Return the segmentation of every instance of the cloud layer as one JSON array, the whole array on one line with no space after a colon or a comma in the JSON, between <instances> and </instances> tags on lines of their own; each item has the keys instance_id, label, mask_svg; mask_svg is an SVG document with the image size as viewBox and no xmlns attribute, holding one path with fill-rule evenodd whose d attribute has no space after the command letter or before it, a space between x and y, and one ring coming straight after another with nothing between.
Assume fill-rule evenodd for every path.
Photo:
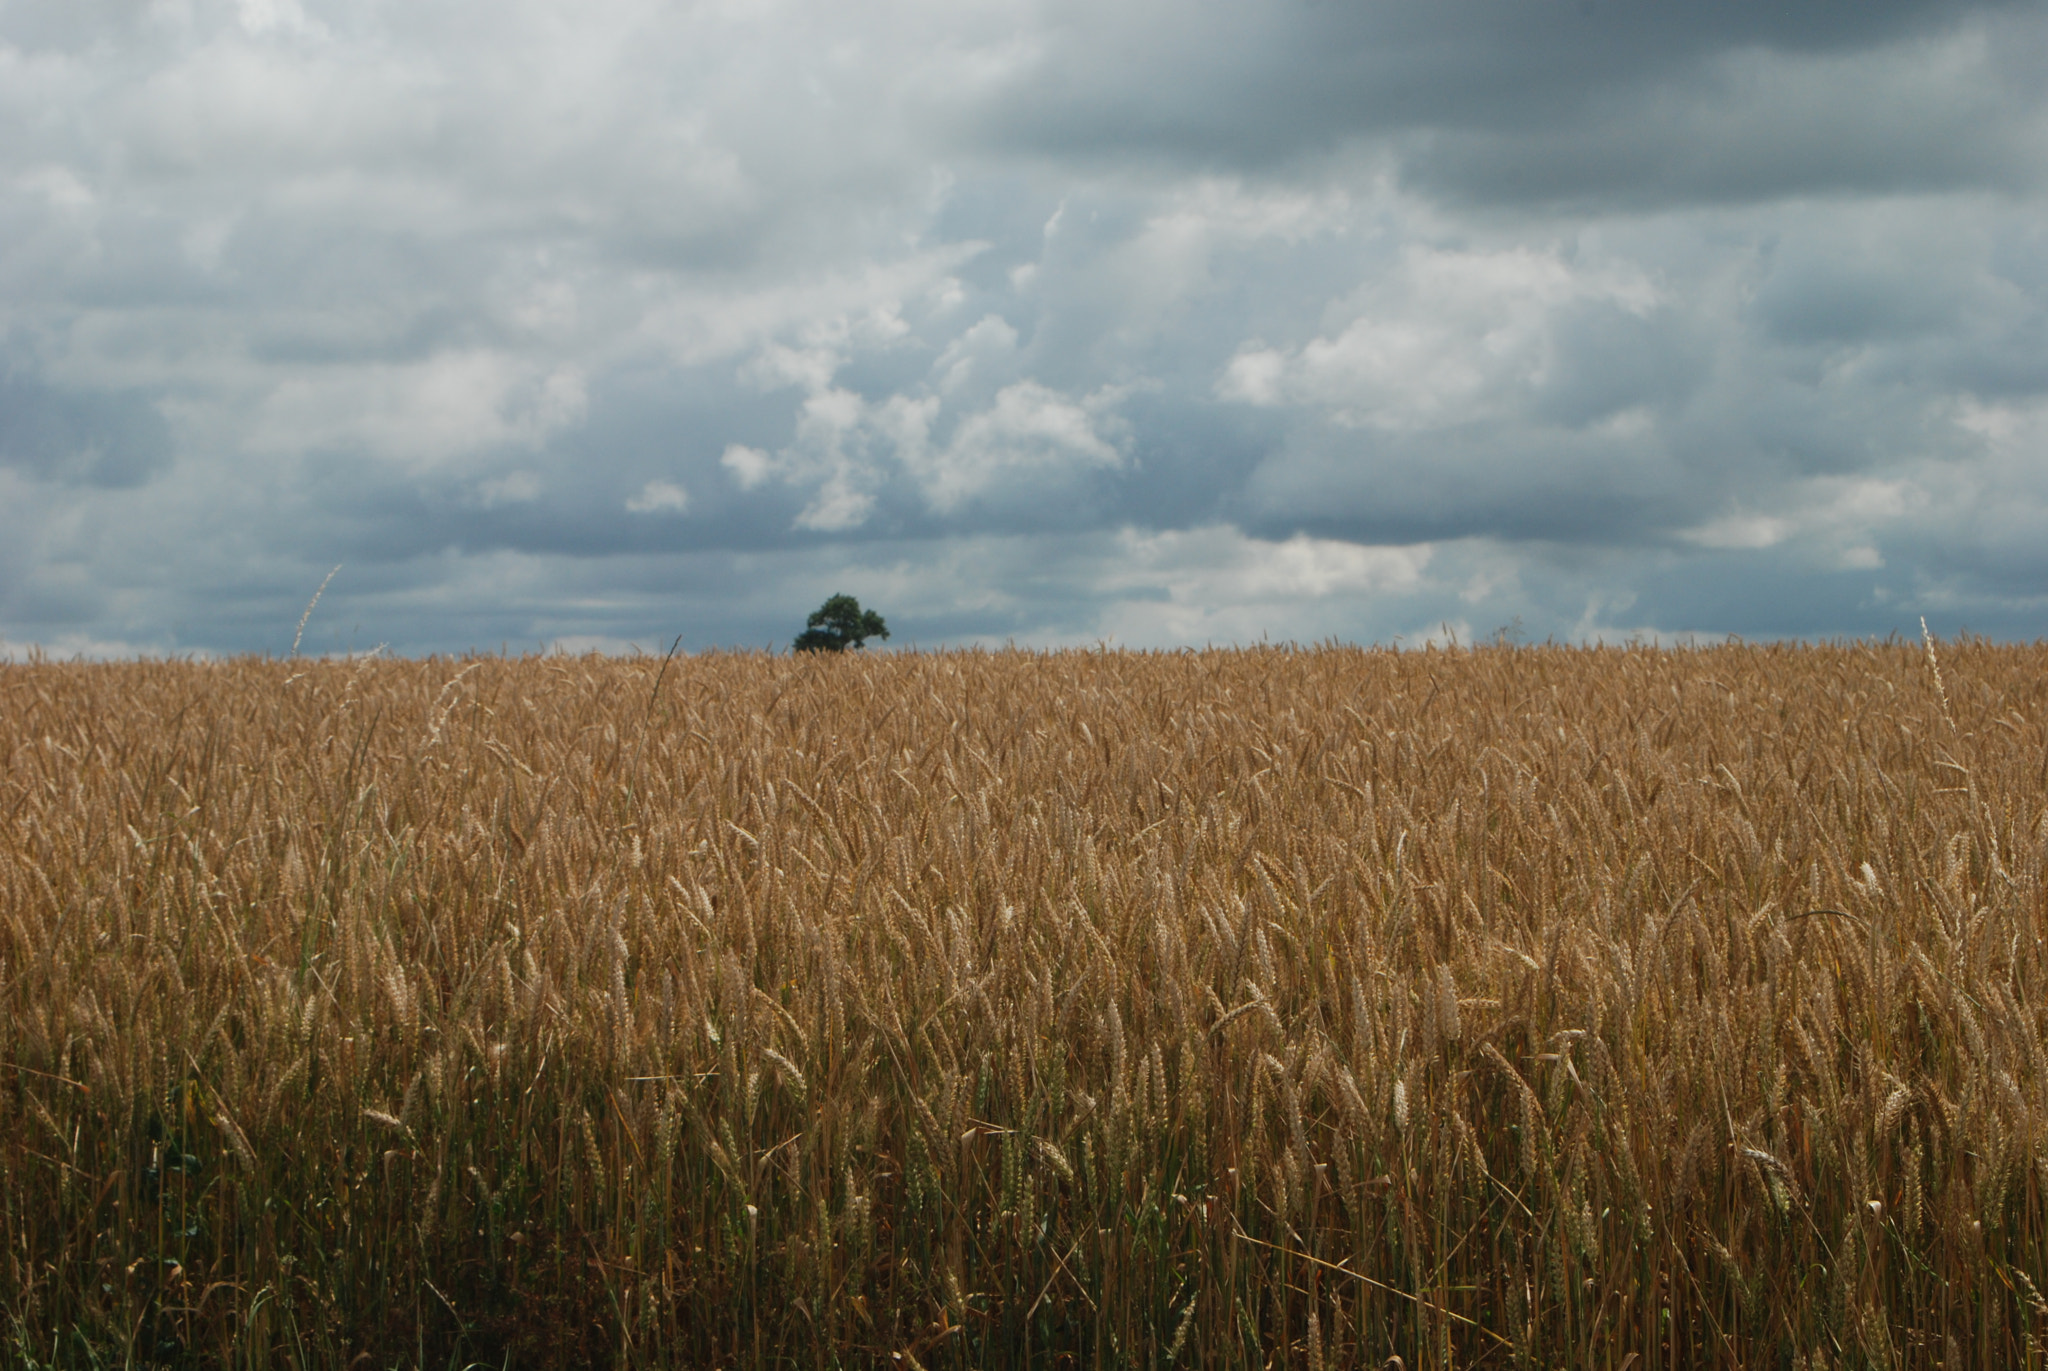
<instances>
[{"instance_id":1,"label":"cloud layer","mask_svg":"<svg viewBox=\"0 0 2048 1371\"><path fill-rule=\"evenodd\" d=\"M2024 3L1656 6L1585 0L1168 5L1162 0L887 0L853 10L796 0L597 0L572 8L531 0L12 0L0 5L0 652L284 651L312 588L343 563L306 634L313 649L784 644L823 597L844 589L888 613L896 644L1472 638L1513 623L1529 636L1838 635L1937 627L2037 638L2048 607L2048 16Z\"/></svg>"}]
</instances>

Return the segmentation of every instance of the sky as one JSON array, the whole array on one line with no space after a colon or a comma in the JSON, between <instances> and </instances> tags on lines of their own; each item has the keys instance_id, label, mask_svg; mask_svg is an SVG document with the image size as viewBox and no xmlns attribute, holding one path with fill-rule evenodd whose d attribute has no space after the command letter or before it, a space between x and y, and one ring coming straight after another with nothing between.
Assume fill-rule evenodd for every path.
<instances>
[{"instance_id":1,"label":"sky","mask_svg":"<svg viewBox=\"0 0 2048 1371\"><path fill-rule=\"evenodd\" d=\"M825 596L848 592L888 618L891 647L1722 639L1973 633L2048 638L2048 6L1913 0L576 0L0 0L0 655L268 655L304 653L784 648Z\"/></svg>"}]
</instances>

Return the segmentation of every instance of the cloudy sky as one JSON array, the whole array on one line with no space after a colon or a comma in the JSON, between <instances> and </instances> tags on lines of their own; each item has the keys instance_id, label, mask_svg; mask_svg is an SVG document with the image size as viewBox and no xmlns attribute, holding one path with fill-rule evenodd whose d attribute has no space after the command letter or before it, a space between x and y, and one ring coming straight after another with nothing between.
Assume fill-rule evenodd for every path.
<instances>
[{"instance_id":1,"label":"cloudy sky","mask_svg":"<svg viewBox=\"0 0 2048 1371\"><path fill-rule=\"evenodd\" d=\"M895 646L1461 638L1816 637L1967 629L2006 639L2048 637L2048 8L1947 0L559 0L0 0L0 651L103 654L287 652L309 596L340 565L304 633L306 651L783 646L825 595L845 590L888 615Z\"/></svg>"}]
</instances>

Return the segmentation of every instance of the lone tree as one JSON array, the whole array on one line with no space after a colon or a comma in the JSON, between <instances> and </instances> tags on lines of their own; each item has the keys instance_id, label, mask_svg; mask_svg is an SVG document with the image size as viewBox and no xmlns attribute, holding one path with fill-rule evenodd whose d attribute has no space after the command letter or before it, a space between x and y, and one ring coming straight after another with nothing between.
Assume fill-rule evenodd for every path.
<instances>
[{"instance_id":1,"label":"lone tree","mask_svg":"<svg viewBox=\"0 0 2048 1371\"><path fill-rule=\"evenodd\" d=\"M855 597L836 593L808 617L806 630L794 640L794 650L802 652L842 652L849 648L860 649L868 637L887 639L890 635L882 616L871 610L863 611Z\"/></svg>"}]
</instances>

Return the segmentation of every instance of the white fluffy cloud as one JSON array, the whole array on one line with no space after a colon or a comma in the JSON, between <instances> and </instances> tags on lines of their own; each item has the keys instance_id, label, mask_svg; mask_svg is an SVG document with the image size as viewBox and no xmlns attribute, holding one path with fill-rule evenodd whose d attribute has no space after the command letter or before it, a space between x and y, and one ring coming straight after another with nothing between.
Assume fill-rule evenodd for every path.
<instances>
[{"instance_id":1,"label":"white fluffy cloud","mask_svg":"<svg viewBox=\"0 0 2048 1371\"><path fill-rule=\"evenodd\" d=\"M1079 468L1115 469L1122 463L1121 453L1099 431L1112 422L1116 391L1107 388L1075 401L1027 379L1002 388L989 407L961 418L944 447L933 447L926 433L930 402L901 406L899 451L931 508L943 515L1011 484L1040 488Z\"/></svg>"},{"instance_id":2,"label":"white fluffy cloud","mask_svg":"<svg viewBox=\"0 0 2048 1371\"><path fill-rule=\"evenodd\" d=\"M571 367L542 370L502 354L478 351L442 353L411 364L324 368L280 379L256 403L240 429L249 450L273 455L339 450L418 463L431 463L491 448L535 448L584 417L587 399L583 378Z\"/></svg>"},{"instance_id":3,"label":"white fluffy cloud","mask_svg":"<svg viewBox=\"0 0 2048 1371\"><path fill-rule=\"evenodd\" d=\"M930 512L948 516L975 502L1001 497L1026 502L1059 493L1075 474L1119 468L1124 458L1112 439L1123 427L1114 412L1123 391L1109 386L1072 398L1031 379L1009 381L982 405L977 398L1018 371L1017 332L1006 320L990 314L959 334L939 353L923 382L873 401L836 381L849 355L833 346L765 348L744 370L765 388L803 391L791 441L772 452L742 444L728 445L720 461L743 491L773 481L801 492L807 500L792 522L797 529L834 533L859 528L875 513L881 493L892 481L907 481ZM843 339L854 331L828 328L828 335Z\"/></svg>"},{"instance_id":4,"label":"white fluffy cloud","mask_svg":"<svg viewBox=\"0 0 2048 1371\"><path fill-rule=\"evenodd\" d=\"M1405 249L1395 267L1325 312L1344 321L1334 336L1318 336L1291 350L1251 345L1233 357L1218 388L1223 397L1264 405L1314 405L1343 426L1402 430L1427 429L1500 417L1545 385L1562 349L1556 323L1569 305L1608 304L1639 317L1658 304L1657 291L1640 270L1624 264L1588 269L1564 260L1562 253L1517 246L1493 251L1449 250L1419 244Z\"/></svg>"},{"instance_id":5,"label":"white fluffy cloud","mask_svg":"<svg viewBox=\"0 0 2048 1371\"><path fill-rule=\"evenodd\" d=\"M625 502L626 510L638 514L681 514L689 508L689 499L685 488L673 482L656 478L649 481L634 495Z\"/></svg>"},{"instance_id":6,"label":"white fluffy cloud","mask_svg":"<svg viewBox=\"0 0 2048 1371\"><path fill-rule=\"evenodd\" d=\"M1397 601L1421 588L1435 551L1433 547L1371 547L1298 535L1278 542L1249 538L1226 525L1151 534L1126 529L1118 536L1116 560L1101 579L1110 601L1101 618L1107 634L1130 646L1165 646L1184 643L1251 641L1261 639L1310 641L1339 634L1373 601Z\"/></svg>"}]
</instances>

